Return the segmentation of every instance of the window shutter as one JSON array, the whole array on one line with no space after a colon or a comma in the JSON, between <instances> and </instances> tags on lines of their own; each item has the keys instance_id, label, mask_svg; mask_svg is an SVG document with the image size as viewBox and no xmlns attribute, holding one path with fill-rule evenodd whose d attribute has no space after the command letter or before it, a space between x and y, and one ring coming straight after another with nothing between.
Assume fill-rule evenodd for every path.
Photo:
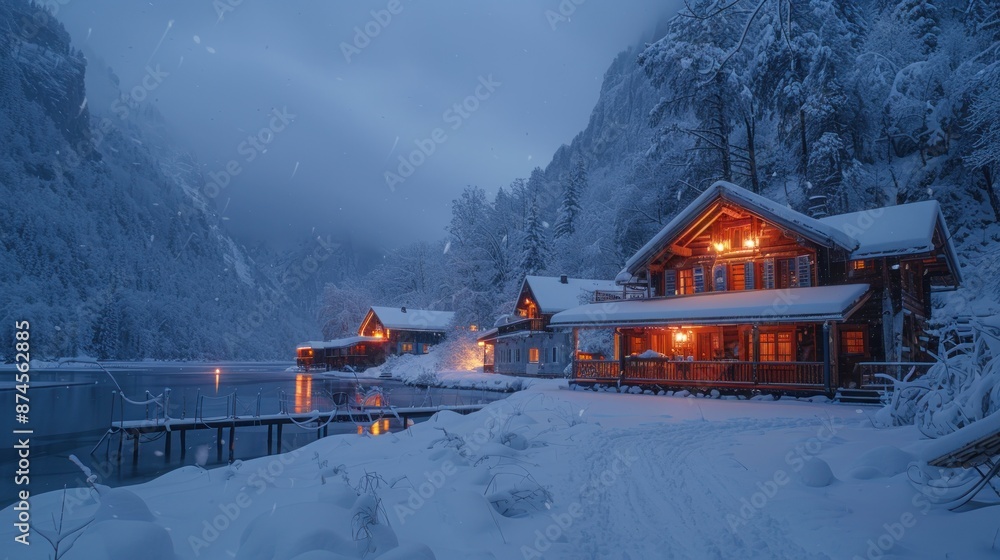
<instances>
[{"instance_id":1,"label":"window shutter","mask_svg":"<svg viewBox=\"0 0 1000 560\"><path fill-rule=\"evenodd\" d=\"M705 291L705 287L704 268L699 266L693 269L694 289L695 293L700 293Z\"/></svg>"},{"instance_id":2,"label":"window shutter","mask_svg":"<svg viewBox=\"0 0 1000 560\"><path fill-rule=\"evenodd\" d=\"M745 290L755 290L755 279L754 275L755 271L754 262L751 261L744 263L745 277Z\"/></svg>"},{"instance_id":3,"label":"window shutter","mask_svg":"<svg viewBox=\"0 0 1000 560\"><path fill-rule=\"evenodd\" d=\"M716 264L713 268L713 291L727 291L727 264Z\"/></svg>"},{"instance_id":4,"label":"window shutter","mask_svg":"<svg viewBox=\"0 0 1000 560\"><path fill-rule=\"evenodd\" d=\"M676 295L676 279L677 271L672 269L670 270L664 270L664 296L671 296Z\"/></svg>"},{"instance_id":5,"label":"window shutter","mask_svg":"<svg viewBox=\"0 0 1000 560\"><path fill-rule=\"evenodd\" d=\"M796 257L796 264L798 287L807 287L811 286L811 269L808 255L804 255Z\"/></svg>"},{"instance_id":6,"label":"window shutter","mask_svg":"<svg viewBox=\"0 0 1000 560\"><path fill-rule=\"evenodd\" d=\"M762 277L763 289L775 289L775 263L773 258L763 260L763 264Z\"/></svg>"}]
</instances>

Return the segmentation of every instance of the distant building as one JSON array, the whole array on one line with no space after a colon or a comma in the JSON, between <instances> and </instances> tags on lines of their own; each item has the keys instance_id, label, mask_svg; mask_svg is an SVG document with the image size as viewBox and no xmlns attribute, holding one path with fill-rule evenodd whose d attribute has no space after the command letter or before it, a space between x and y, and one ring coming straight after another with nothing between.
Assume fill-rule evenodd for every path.
<instances>
[{"instance_id":1,"label":"distant building","mask_svg":"<svg viewBox=\"0 0 1000 560\"><path fill-rule=\"evenodd\" d=\"M484 371L520 375L565 376L568 365L572 362L574 350L571 335L565 331L554 331L548 324L554 314L603 297L620 298L624 290L612 281L559 277L527 276L523 282L513 314L501 319L494 328L485 332L479 337L479 341L484 347Z\"/></svg>"},{"instance_id":2,"label":"distant building","mask_svg":"<svg viewBox=\"0 0 1000 560\"><path fill-rule=\"evenodd\" d=\"M871 382L873 373L897 373L926 367L935 341L926 331L933 291L955 289L961 281L956 252L938 203L932 200L815 219L729 183L718 182L705 191L633 256L616 279L620 286L642 291L641 298L607 303L597 301L557 313L548 323L551 328L578 329L614 329L616 343L613 360L576 360L572 377L577 384L615 384L670 388L768 390L833 394L838 387L863 387Z\"/></svg>"},{"instance_id":3,"label":"distant building","mask_svg":"<svg viewBox=\"0 0 1000 560\"><path fill-rule=\"evenodd\" d=\"M358 335L329 341L313 341L301 344L296 349L298 367L306 369L337 370L348 368L361 369L381 365L389 355L427 353L430 347L443 339L454 317L454 312L413 309L402 307L390 307L372 306L358 329Z\"/></svg>"},{"instance_id":4,"label":"distant building","mask_svg":"<svg viewBox=\"0 0 1000 560\"><path fill-rule=\"evenodd\" d=\"M442 341L455 316L453 312L416 309L409 309L405 307L384 307L372 306L357 332L362 336L384 338L386 342L386 350L389 355L406 354L426 354L430 347Z\"/></svg>"}]
</instances>

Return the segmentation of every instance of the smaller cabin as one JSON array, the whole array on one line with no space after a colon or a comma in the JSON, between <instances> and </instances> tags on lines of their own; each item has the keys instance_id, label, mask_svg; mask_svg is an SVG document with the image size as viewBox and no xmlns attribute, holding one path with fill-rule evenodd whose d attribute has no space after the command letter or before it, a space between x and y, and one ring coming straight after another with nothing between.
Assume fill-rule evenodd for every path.
<instances>
[{"instance_id":1,"label":"smaller cabin","mask_svg":"<svg viewBox=\"0 0 1000 560\"><path fill-rule=\"evenodd\" d=\"M321 371L355 369L365 369L383 364L389 355L427 353L432 345L442 341L454 317L454 312L374 306L368 311L355 336L326 341L313 341L300 344L296 349L296 361L299 369Z\"/></svg>"},{"instance_id":2,"label":"smaller cabin","mask_svg":"<svg viewBox=\"0 0 1000 560\"><path fill-rule=\"evenodd\" d=\"M305 370L318 370L322 371L351 369L366 369L380 364L385 361L386 353L386 340L375 337L356 336L326 341L312 341L301 344L296 348L296 358L297 366Z\"/></svg>"},{"instance_id":3,"label":"smaller cabin","mask_svg":"<svg viewBox=\"0 0 1000 560\"><path fill-rule=\"evenodd\" d=\"M563 376L573 358L573 344L569 333L555 331L549 327L549 322L555 314L591 301L596 298L603 300L622 299L623 289L612 281L572 278L567 276L549 277L528 275L524 280L512 314L499 319L494 328L479 336L479 342L484 348L484 371L517 375Z\"/></svg>"},{"instance_id":4,"label":"smaller cabin","mask_svg":"<svg viewBox=\"0 0 1000 560\"><path fill-rule=\"evenodd\" d=\"M372 306L358 329L358 336L384 340L387 355L412 354L425 354L429 352L430 347L442 341L454 318L454 312L419 309L409 309L405 307L392 307Z\"/></svg>"}]
</instances>

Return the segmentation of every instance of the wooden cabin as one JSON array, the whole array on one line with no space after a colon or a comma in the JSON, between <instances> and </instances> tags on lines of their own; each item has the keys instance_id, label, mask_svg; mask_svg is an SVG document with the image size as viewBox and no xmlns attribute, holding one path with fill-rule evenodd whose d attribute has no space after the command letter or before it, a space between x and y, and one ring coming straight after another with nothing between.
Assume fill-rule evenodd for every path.
<instances>
[{"instance_id":1,"label":"wooden cabin","mask_svg":"<svg viewBox=\"0 0 1000 560\"><path fill-rule=\"evenodd\" d=\"M563 376L567 374L567 368L572 361L574 346L569 332L552 330L549 323L553 315L592 300L596 294L607 293L617 297L622 290L612 281L571 278L564 275L557 277L528 276L524 279L512 314L501 318L494 327L479 337L479 341L484 347L484 371L516 375Z\"/></svg>"},{"instance_id":2,"label":"wooden cabin","mask_svg":"<svg viewBox=\"0 0 1000 560\"><path fill-rule=\"evenodd\" d=\"M933 291L955 289L961 280L957 257L938 203L934 200L816 219L794 211L730 183L718 182L703 193L628 260L616 281L621 294L617 301L597 301L554 314L549 326L572 330L575 340L581 329L613 329L615 344L613 360L575 360L573 373L574 383L651 385L666 388L713 388L833 394L838 388L867 386L873 373L926 367L934 342L926 332ZM642 298L626 297L628 289L641 291Z\"/></svg>"},{"instance_id":3,"label":"wooden cabin","mask_svg":"<svg viewBox=\"0 0 1000 560\"><path fill-rule=\"evenodd\" d=\"M391 355L428 353L430 347L444 339L446 332L454 317L454 312L372 306L359 327L357 336L325 341L317 341L300 344L296 350L296 360L298 367L307 370L328 370L363 369L380 365Z\"/></svg>"},{"instance_id":4,"label":"wooden cabin","mask_svg":"<svg viewBox=\"0 0 1000 560\"><path fill-rule=\"evenodd\" d=\"M386 353L386 340L376 337L355 336L327 341L313 341L300 344L296 349L296 360L298 367L307 371L311 370L330 371L328 370L361 369L377 366L385 361Z\"/></svg>"},{"instance_id":5,"label":"wooden cabin","mask_svg":"<svg viewBox=\"0 0 1000 560\"><path fill-rule=\"evenodd\" d=\"M390 307L372 306L366 315L358 331L359 336L382 338L386 341L386 351L388 355L411 354L424 354L429 352L430 347L442 341L454 318L454 312L417 309L409 309L405 307Z\"/></svg>"}]
</instances>

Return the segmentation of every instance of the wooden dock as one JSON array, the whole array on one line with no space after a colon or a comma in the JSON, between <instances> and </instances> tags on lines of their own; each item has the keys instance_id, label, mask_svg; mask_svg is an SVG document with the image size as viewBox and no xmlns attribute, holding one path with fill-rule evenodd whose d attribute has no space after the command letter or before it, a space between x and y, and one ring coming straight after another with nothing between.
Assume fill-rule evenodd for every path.
<instances>
[{"instance_id":1,"label":"wooden dock","mask_svg":"<svg viewBox=\"0 0 1000 560\"><path fill-rule=\"evenodd\" d=\"M217 454L220 461L223 455L223 430L228 429L229 461L233 462L235 451L235 430L239 428L267 426L267 455L281 448L282 430L285 425L292 424L302 428L315 429L318 438L328 435L329 425L334 422L349 422L370 424L381 419L396 418L406 427L410 420L429 417L441 411L449 411L461 414L468 414L482 409L486 404L467 404L463 405L420 406L399 408L390 406L375 407L365 406L339 406L331 411L294 412L282 411L275 414L265 414L255 413L240 415L235 412L235 405L225 416L205 417L198 414L191 418L170 418L164 414L141 420L113 420L108 430L92 451L93 455L103 442L115 435L119 436L118 447L118 461L122 458L124 440L129 437L132 441L132 454L133 464L138 464L141 436L151 434L160 434L164 442L164 454L168 459L172 451L173 434L178 432L181 458L186 455L186 433L193 430L217 430Z\"/></svg>"}]
</instances>

